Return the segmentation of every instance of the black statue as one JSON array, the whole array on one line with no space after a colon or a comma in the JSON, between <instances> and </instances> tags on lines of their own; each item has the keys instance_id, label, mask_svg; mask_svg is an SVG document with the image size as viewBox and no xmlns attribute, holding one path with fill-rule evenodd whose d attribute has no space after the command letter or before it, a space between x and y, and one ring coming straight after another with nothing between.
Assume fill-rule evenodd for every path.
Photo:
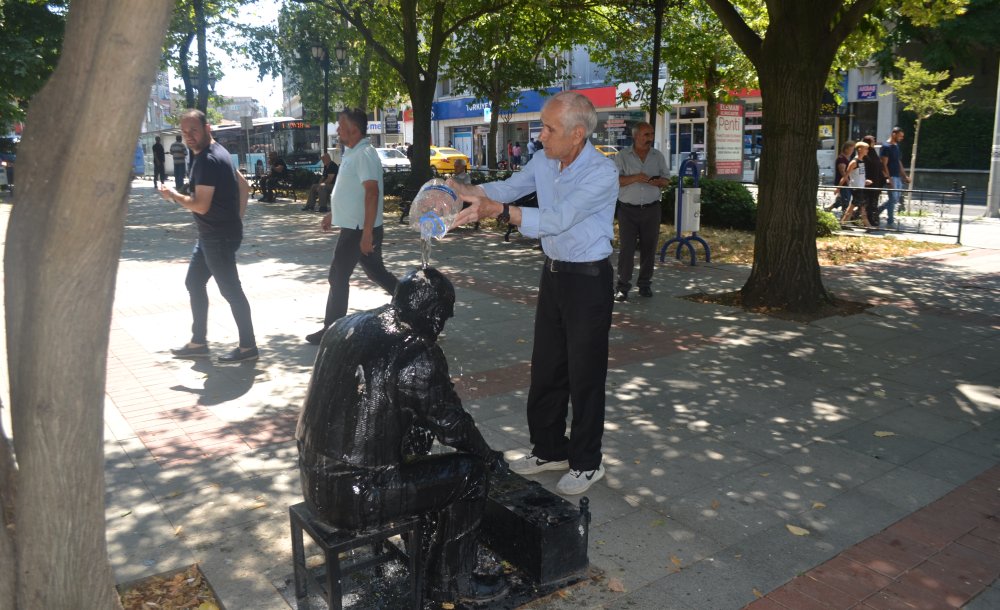
<instances>
[{"instance_id":1,"label":"black statue","mask_svg":"<svg viewBox=\"0 0 1000 610\"><path fill-rule=\"evenodd\" d=\"M425 528L427 597L435 601L487 601L502 596L507 588L502 578L474 576L478 533L487 497L489 471L506 472L502 453L490 449L461 403L450 380L446 359L436 340L447 319L454 315L455 292L450 282L434 268L411 271L401 280L390 305L340 318L323 337L296 434L303 491L308 507L321 519L340 529L360 530L406 516L426 513L434 527ZM430 435L458 452L429 455Z\"/></svg>"}]
</instances>

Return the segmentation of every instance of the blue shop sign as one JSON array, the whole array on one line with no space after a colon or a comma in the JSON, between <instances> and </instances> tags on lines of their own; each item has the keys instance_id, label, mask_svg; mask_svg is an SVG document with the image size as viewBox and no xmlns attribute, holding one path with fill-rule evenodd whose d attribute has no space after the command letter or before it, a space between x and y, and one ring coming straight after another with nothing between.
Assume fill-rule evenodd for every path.
<instances>
[{"instance_id":1,"label":"blue shop sign","mask_svg":"<svg viewBox=\"0 0 1000 610\"><path fill-rule=\"evenodd\" d=\"M862 100L873 100L877 99L877 84L864 84L862 85L858 85L858 92L857 99Z\"/></svg>"},{"instance_id":2,"label":"blue shop sign","mask_svg":"<svg viewBox=\"0 0 1000 610\"><path fill-rule=\"evenodd\" d=\"M490 102L478 100L471 97L450 100L443 100L432 103L433 120L443 120L463 118L475 118L483 121L484 109L490 107ZM539 112L547 97L559 91L557 87L547 89L548 95L544 96L533 90L522 92L516 110L518 112Z\"/></svg>"}]
</instances>

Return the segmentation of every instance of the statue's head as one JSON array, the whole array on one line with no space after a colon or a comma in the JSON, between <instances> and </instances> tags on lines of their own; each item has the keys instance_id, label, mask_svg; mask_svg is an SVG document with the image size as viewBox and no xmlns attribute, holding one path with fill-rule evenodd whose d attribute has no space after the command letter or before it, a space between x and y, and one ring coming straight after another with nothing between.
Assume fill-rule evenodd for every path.
<instances>
[{"instance_id":1,"label":"statue's head","mask_svg":"<svg viewBox=\"0 0 1000 610\"><path fill-rule=\"evenodd\" d=\"M392 303L402 321L411 327L419 334L436 338L443 329L446 321L454 315L455 292L451 282L442 274L434 268L423 268L409 272L400 280L392 299Z\"/></svg>"}]
</instances>

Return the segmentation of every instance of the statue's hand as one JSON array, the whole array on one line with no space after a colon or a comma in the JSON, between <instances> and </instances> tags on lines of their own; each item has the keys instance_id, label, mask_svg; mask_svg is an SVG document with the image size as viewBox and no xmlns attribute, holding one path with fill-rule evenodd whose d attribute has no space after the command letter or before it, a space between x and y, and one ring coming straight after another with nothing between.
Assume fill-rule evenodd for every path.
<instances>
[{"instance_id":1,"label":"statue's hand","mask_svg":"<svg viewBox=\"0 0 1000 610\"><path fill-rule=\"evenodd\" d=\"M503 452L495 451L487 461L487 466L492 473L500 475L504 475L508 473L509 469L509 464L505 461Z\"/></svg>"}]
</instances>

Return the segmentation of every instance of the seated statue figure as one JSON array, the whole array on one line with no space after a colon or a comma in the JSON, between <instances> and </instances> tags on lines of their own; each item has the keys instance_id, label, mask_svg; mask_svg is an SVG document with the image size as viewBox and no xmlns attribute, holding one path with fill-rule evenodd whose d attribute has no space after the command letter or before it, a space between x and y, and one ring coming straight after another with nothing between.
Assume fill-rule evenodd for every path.
<instances>
[{"instance_id":1,"label":"seated statue figure","mask_svg":"<svg viewBox=\"0 0 1000 610\"><path fill-rule=\"evenodd\" d=\"M397 518L419 514L428 516L424 533L426 593L431 600L481 603L499 598L507 592L503 578L474 575L479 525L486 505L490 471L502 473L508 468L501 452L491 450L463 406L450 380L446 358L435 340L454 311L455 293L451 283L434 268L412 271L401 280L390 304L339 319L324 335L296 432L302 486L306 503L316 516L336 527L356 531L390 522ZM421 441L427 433L457 452L427 455L431 443Z\"/></svg>"}]
</instances>

